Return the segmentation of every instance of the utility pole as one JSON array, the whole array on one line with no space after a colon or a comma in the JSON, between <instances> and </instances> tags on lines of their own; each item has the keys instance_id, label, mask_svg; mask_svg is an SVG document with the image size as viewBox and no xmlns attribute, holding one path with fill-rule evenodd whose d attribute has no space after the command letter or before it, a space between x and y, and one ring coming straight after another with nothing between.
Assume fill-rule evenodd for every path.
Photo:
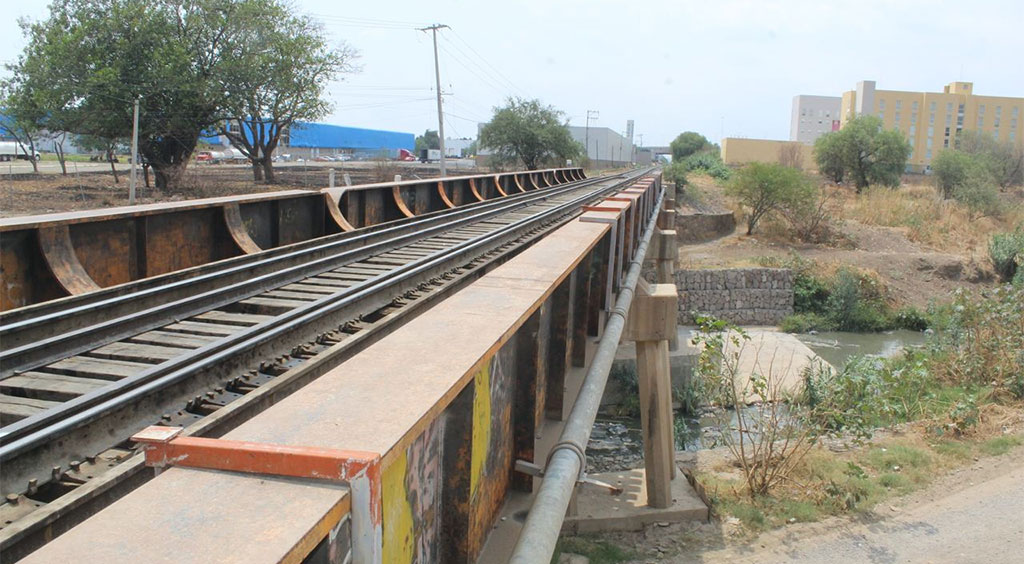
<instances>
[{"instance_id":1,"label":"utility pole","mask_svg":"<svg viewBox=\"0 0 1024 564\"><path fill-rule=\"evenodd\" d=\"M589 159L589 124L592 119L596 120L599 116L599 111L593 110L587 110L586 117L585 141L586 147L585 154Z\"/></svg>"},{"instance_id":2,"label":"utility pole","mask_svg":"<svg viewBox=\"0 0 1024 564\"><path fill-rule=\"evenodd\" d=\"M130 189L129 196L129 204L134 206L136 199L136 175L138 156L138 132L139 110L139 97L136 97L133 108L133 127L131 153L132 151L131 160Z\"/></svg>"},{"instance_id":3,"label":"utility pole","mask_svg":"<svg viewBox=\"0 0 1024 564\"><path fill-rule=\"evenodd\" d=\"M439 146L441 155L440 164L440 176L445 178L446 174L445 157L445 141L442 102L442 95L439 70L439 65L437 41L437 31L449 27L443 24L435 24L424 28L420 28L420 31L432 30L433 38L433 44L435 67L435 74L437 90L437 106L439 130Z\"/></svg>"}]
</instances>

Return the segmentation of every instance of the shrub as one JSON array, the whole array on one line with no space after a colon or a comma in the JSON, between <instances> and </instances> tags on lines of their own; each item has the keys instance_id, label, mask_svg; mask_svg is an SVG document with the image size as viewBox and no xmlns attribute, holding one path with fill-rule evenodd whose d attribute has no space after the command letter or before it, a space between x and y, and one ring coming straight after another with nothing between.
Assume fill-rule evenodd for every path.
<instances>
[{"instance_id":1,"label":"shrub","mask_svg":"<svg viewBox=\"0 0 1024 564\"><path fill-rule=\"evenodd\" d=\"M780 327L782 331L790 333L806 333L813 330L820 331L834 329L832 322L825 316L815 313L796 313L782 319L780 323Z\"/></svg>"},{"instance_id":2,"label":"shrub","mask_svg":"<svg viewBox=\"0 0 1024 564\"><path fill-rule=\"evenodd\" d=\"M747 235L751 234L760 220L766 216L778 211L787 206L794 206L814 198L815 186L799 171L777 164L753 162L741 169L726 189L728 195L737 199L748 210Z\"/></svg>"},{"instance_id":3,"label":"shrub","mask_svg":"<svg viewBox=\"0 0 1024 564\"><path fill-rule=\"evenodd\" d=\"M1024 225L1017 227L1016 232L1008 233L1002 233L993 235L988 246L989 256L997 272L1004 281L1010 281L1024 277L1024 241Z\"/></svg>"},{"instance_id":4,"label":"shrub","mask_svg":"<svg viewBox=\"0 0 1024 564\"><path fill-rule=\"evenodd\" d=\"M816 442L816 434L805 423L808 419L801 414L801 406L786 403L781 366L758 367L766 372L754 372L748 375L740 372L739 357L750 338L741 329L714 319L703 318L698 336L692 341L696 345L704 344L693 375L726 406L733 411L736 433L726 432L721 436L743 474L747 490L752 500L767 494L780 483L787 481ZM755 402L751 408L746 407L750 401Z\"/></svg>"},{"instance_id":5,"label":"shrub","mask_svg":"<svg viewBox=\"0 0 1024 564\"><path fill-rule=\"evenodd\" d=\"M933 349L929 364L931 372L948 384L960 386L991 386L998 392L1024 400L1024 286L1011 286L1007 285L976 297L959 289L952 305L947 328L940 333Z\"/></svg>"},{"instance_id":6,"label":"shrub","mask_svg":"<svg viewBox=\"0 0 1024 564\"><path fill-rule=\"evenodd\" d=\"M709 151L702 151L689 156L683 162L686 171L699 172L703 172L716 179L721 180L728 180L731 175L731 171L722 161L720 156L717 152Z\"/></svg>"},{"instance_id":7,"label":"shrub","mask_svg":"<svg viewBox=\"0 0 1024 564\"><path fill-rule=\"evenodd\" d=\"M947 199L952 198L955 189L966 181L969 171L975 164L971 156L959 151L945 149L940 151L931 164L936 186L943 197Z\"/></svg>"}]
</instances>

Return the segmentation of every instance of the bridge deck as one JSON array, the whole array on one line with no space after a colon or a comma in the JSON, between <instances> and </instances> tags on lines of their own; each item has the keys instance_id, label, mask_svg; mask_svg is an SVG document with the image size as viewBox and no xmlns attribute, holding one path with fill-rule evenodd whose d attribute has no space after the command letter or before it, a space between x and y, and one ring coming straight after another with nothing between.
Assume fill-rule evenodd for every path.
<instances>
[{"instance_id":1,"label":"bridge deck","mask_svg":"<svg viewBox=\"0 0 1024 564\"><path fill-rule=\"evenodd\" d=\"M225 439L376 452L382 456L383 554L384 561L473 561L480 550L513 479L511 469L516 458L532 455L536 429L529 421L553 400L545 392L564 385L556 376L572 361L573 312L591 311L605 293L597 268L600 245L610 230L609 224L573 221L490 273L260 415L227 434ZM265 562L288 561L318 533L322 539L337 522L337 507L350 501L342 485L180 468L170 470L29 556L24 563L86 559L108 562L178 562L182 561ZM524 367L523 344L542 343ZM573 301L584 286L577 274L594 290L585 292L591 303ZM534 368L549 366L553 378L547 382Z\"/></svg>"}]
</instances>

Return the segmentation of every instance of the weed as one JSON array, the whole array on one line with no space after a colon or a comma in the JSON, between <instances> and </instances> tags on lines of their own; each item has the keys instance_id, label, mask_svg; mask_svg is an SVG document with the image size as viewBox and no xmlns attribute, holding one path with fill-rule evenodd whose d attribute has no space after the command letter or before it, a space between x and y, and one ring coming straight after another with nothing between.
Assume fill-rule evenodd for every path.
<instances>
[{"instance_id":1,"label":"weed","mask_svg":"<svg viewBox=\"0 0 1024 564\"><path fill-rule=\"evenodd\" d=\"M749 338L742 330L714 319L702 318L698 335L694 340L694 344L703 346L694 375L694 380L700 382L710 395L735 412L736 433L727 432L721 436L743 473L747 490L752 499L767 494L775 487L787 479L815 443L816 435L805 423L808 419L799 413L801 406L785 404L782 375L784 367L769 365L764 373L756 372L749 375L739 373L739 358ZM755 404L750 410L744 409L751 400Z\"/></svg>"},{"instance_id":2,"label":"weed","mask_svg":"<svg viewBox=\"0 0 1024 564\"><path fill-rule=\"evenodd\" d=\"M559 539L551 563L556 564L559 560L562 552L577 554L587 557L592 564L617 564L635 559L639 555L606 541L580 536L574 537L564 537Z\"/></svg>"},{"instance_id":3,"label":"weed","mask_svg":"<svg viewBox=\"0 0 1024 564\"><path fill-rule=\"evenodd\" d=\"M987 440L979 445L980 450L985 454L991 456L996 456L1004 454L1009 451L1012 447L1021 445L1024 441L1021 436L1011 435L1006 435Z\"/></svg>"},{"instance_id":4,"label":"weed","mask_svg":"<svg viewBox=\"0 0 1024 564\"><path fill-rule=\"evenodd\" d=\"M878 476L877 481L878 484L888 489L894 489L904 493L908 492L914 487L911 481L906 475L899 473L886 473Z\"/></svg>"},{"instance_id":5,"label":"weed","mask_svg":"<svg viewBox=\"0 0 1024 564\"><path fill-rule=\"evenodd\" d=\"M1004 281L1008 282L1017 280L1024 281L1024 223L1013 232L1009 233L998 233L992 236L988 246L989 256L997 272Z\"/></svg>"}]
</instances>

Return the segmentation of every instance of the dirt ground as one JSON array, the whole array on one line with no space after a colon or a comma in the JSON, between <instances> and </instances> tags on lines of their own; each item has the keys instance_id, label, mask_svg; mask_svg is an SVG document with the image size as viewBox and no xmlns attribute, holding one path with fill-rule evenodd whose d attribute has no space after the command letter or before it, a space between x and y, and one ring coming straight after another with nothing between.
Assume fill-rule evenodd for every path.
<instances>
[{"instance_id":1,"label":"dirt ground","mask_svg":"<svg viewBox=\"0 0 1024 564\"><path fill-rule=\"evenodd\" d=\"M831 245L813 245L781 240L767 224L750 236L745 236L745 224L738 222L736 231L731 235L706 243L683 246L679 249L680 268L721 268L743 266L760 266L757 261L763 257L787 257L792 253L816 261L825 268L849 266L876 272L888 288L890 296L899 304L925 308L931 301L946 302L957 288L977 289L992 286L997 280L986 255L978 248L968 248L939 250L911 240L905 229L864 224L853 219L840 219L835 224L839 232L837 241ZM711 206L730 210L736 206L722 196L721 189L707 179L698 180Z\"/></svg>"},{"instance_id":2,"label":"dirt ground","mask_svg":"<svg viewBox=\"0 0 1024 564\"><path fill-rule=\"evenodd\" d=\"M245 165L193 165L188 168L181 186L172 191L160 191L145 186L140 171L136 203L143 204L295 189L317 190L329 186L329 168L336 169L336 185L343 185L343 174L348 173L354 185L392 179L399 173L406 179L425 178L438 176L437 164L387 162L383 164L372 162L350 162L346 163L289 164L276 167L277 183L272 185L254 183L251 168ZM0 217L9 217L52 213L128 205L128 175L120 171L118 182L108 170L70 173L66 176L57 173L0 175ZM449 174L471 174L477 169L463 168Z\"/></svg>"}]
</instances>

